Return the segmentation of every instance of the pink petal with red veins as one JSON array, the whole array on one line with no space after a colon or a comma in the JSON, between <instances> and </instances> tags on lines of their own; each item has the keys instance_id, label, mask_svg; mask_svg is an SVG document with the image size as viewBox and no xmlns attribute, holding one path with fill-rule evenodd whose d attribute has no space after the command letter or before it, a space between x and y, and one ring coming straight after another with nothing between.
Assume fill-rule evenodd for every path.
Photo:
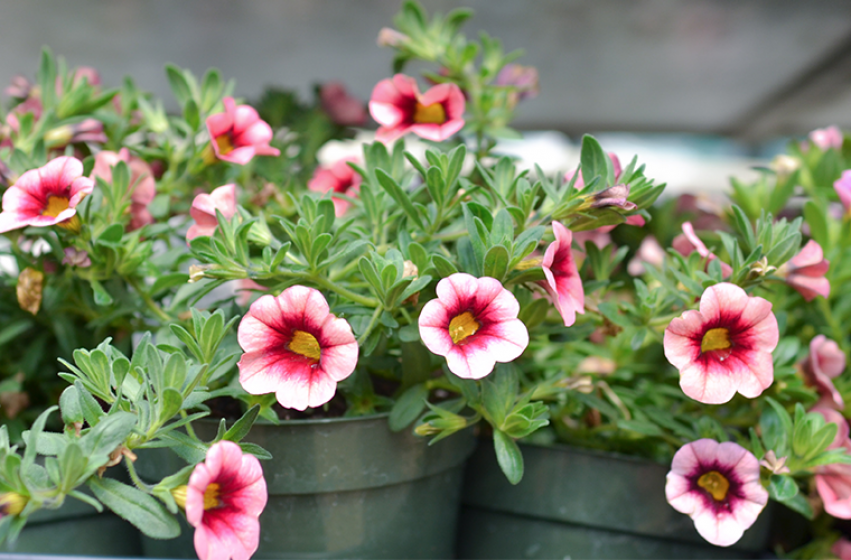
<instances>
[{"instance_id":1,"label":"pink petal with red veins","mask_svg":"<svg viewBox=\"0 0 851 560\"><path fill-rule=\"evenodd\" d=\"M469 338L465 347L468 357L477 352L485 353L497 361L503 363L512 361L520 356L528 345L529 341L528 332L523 322L518 319L502 320L495 324L488 325Z\"/></svg>"},{"instance_id":2,"label":"pink petal with red veins","mask_svg":"<svg viewBox=\"0 0 851 560\"><path fill-rule=\"evenodd\" d=\"M241 165L246 165L256 154L255 146L246 146L242 147L239 147L224 155L220 154L217 158L221 160Z\"/></svg>"},{"instance_id":3,"label":"pink petal with red veins","mask_svg":"<svg viewBox=\"0 0 851 560\"><path fill-rule=\"evenodd\" d=\"M246 145L253 145L259 147L263 145L267 145L272 138L273 134L271 127L265 122L261 120L257 120L245 128L240 134L236 135L234 139L237 144Z\"/></svg>"},{"instance_id":4,"label":"pink petal with red veins","mask_svg":"<svg viewBox=\"0 0 851 560\"><path fill-rule=\"evenodd\" d=\"M465 311L462 307L466 307L476 296L476 292L479 286L477 280L474 276L464 273L456 273L439 281L436 289L436 293L439 299L446 308L448 313L453 317Z\"/></svg>"},{"instance_id":5,"label":"pink petal with red veins","mask_svg":"<svg viewBox=\"0 0 851 560\"><path fill-rule=\"evenodd\" d=\"M733 515L726 513L716 512L709 508L707 508L702 511L692 516L697 531L705 540L717 546L730 546L739 540L743 535L745 528L738 523Z\"/></svg>"},{"instance_id":6,"label":"pink petal with red veins","mask_svg":"<svg viewBox=\"0 0 851 560\"><path fill-rule=\"evenodd\" d=\"M790 273L787 277L786 282L792 287L799 292L806 301L811 301L820 295L825 298L828 298L830 294L830 285L829 280L823 277L817 278L800 274Z\"/></svg>"},{"instance_id":7,"label":"pink petal with red veins","mask_svg":"<svg viewBox=\"0 0 851 560\"><path fill-rule=\"evenodd\" d=\"M403 126L399 127L380 127L376 132L376 139L381 142L386 143L391 143L405 135L410 131L410 126Z\"/></svg>"},{"instance_id":8,"label":"pink petal with red veins","mask_svg":"<svg viewBox=\"0 0 851 560\"><path fill-rule=\"evenodd\" d=\"M5 212L0 213L0 233L3 233L25 227L29 224L29 217L21 214L15 214L3 211Z\"/></svg>"},{"instance_id":9,"label":"pink petal with red veins","mask_svg":"<svg viewBox=\"0 0 851 560\"><path fill-rule=\"evenodd\" d=\"M316 336L324 352L325 348L340 348L342 352L344 347L349 347L354 344L355 349L357 348L356 341L350 325L345 319L339 318L332 314L329 314L322 325L320 331Z\"/></svg>"},{"instance_id":10,"label":"pink petal with red veins","mask_svg":"<svg viewBox=\"0 0 851 560\"><path fill-rule=\"evenodd\" d=\"M83 166L82 162L72 157L66 156L62 156L54 159L38 170L42 181L42 188L52 193L67 192L68 186L72 184L74 180L81 177L83 172Z\"/></svg>"},{"instance_id":11,"label":"pink petal with red veins","mask_svg":"<svg viewBox=\"0 0 851 560\"><path fill-rule=\"evenodd\" d=\"M390 106L395 106L404 101L416 97L410 94L406 96L401 93L394 83L393 79L385 79L378 82L374 88L370 98L372 103L380 104Z\"/></svg>"},{"instance_id":12,"label":"pink petal with red veins","mask_svg":"<svg viewBox=\"0 0 851 560\"><path fill-rule=\"evenodd\" d=\"M245 134L249 128L255 125L260 119L258 113L253 107L246 105L240 105L235 107L233 114L234 121L233 126L234 136L239 137Z\"/></svg>"},{"instance_id":13,"label":"pink petal with red veins","mask_svg":"<svg viewBox=\"0 0 851 560\"><path fill-rule=\"evenodd\" d=\"M443 103L448 100L454 88L459 87L454 84L445 83L433 86L419 97L418 102L425 106L428 106L437 103Z\"/></svg>"},{"instance_id":14,"label":"pink petal with red veins","mask_svg":"<svg viewBox=\"0 0 851 560\"><path fill-rule=\"evenodd\" d=\"M691 363L680 369L680 387L686 395L700 402L707 404L720 404L728 402L735 394L739 384L738 375L732 377L726 369L718 370L717 365L710 361L706 366L699 363Z\"/></svg>"},{"instance_id":15,"label":"pink petal with red veins","mask_svg":"<svg viewBox=\"0 0 851 560\"><path fill-rule=\"evenodd\" d=\"M671 506L678 511L685 514L690 514L700 507L702 507L703 498L695 493L691 491L691 482L685 477L672 471L666 476L666 499Z\"/></svg>"},{"instance_id":16,"label":"pink petal with red veins","mask_svg":"<svg viewBox=\"0 0 851 560\"><path fill-rule=\"evenodd\" d=\"M402 74L395 74L392 79L392 82L400 96L408 98L419 98L420 96L419 89L416 80L412 77Z\"/></svg>"},{"instance_id":17,"label":"pink petal with red veins","mask_svg":"<svg viewBox=\"0 0 851 560\"><path fill-rule=\"evenodd\" d=\"M835 517L842 519L851 519L851 469L849 465L832 464L821 467L815 476L816 489L824 504L825 511Z\"/></svg>"},{"instance_id":18,"label":"pink petal with red veins","mask_svg":"<svg viewBox=\"0 0 851 560\"><path fill-rule=\"evenodd\" d=\"M796 269L800 269L807 268L809 275L822 275L827 272L829 265L824 259L823 251L820 245L814 240L809 240L797 255L790 259L789 264ZM814 269L810 274L809 269Z\"/></svg>"},{"instance_id":19,"label":"pink petal with red veins","mask_svg":"<svg viewBox=\"0 0 851 560\"><path fill-rule=\"evenodd\" d=\"M700 355L700 348L703 331L704 319L699 311L691 310L683 313L681 317L672 319L664 334L663 345L665 355L671 364L679 369L687 364L696 360Z\"/></svg>"},{"instance_id":20,"label":"pink petal with red veins","mask_svg":"<svg viewBox=\"0 0 851 560\"><path fill-rule=\"evenodd\" d=\"M701 297L699 308L706 322L710 322L719 318L723 314L728 317L733 316L737 316L743 313L748 305L749 297L743 289L733 284L727 283L720 283L706 289L704 293Z\"/></svg>"},{"instance_id":21,"label":"pink petal with red veins","mask_svg":"<svg viewBox=\"0 0 851 560\"><path fill-rule=\"evenodd\" d=\"M773 360L770 352L754 351L755 352L744 353L741 357L737 356L743 367L739 370L741 375L738 390L739 393L748 398L756 398L773 383Z\"/></svg>"},{"instance_id":22,"label":"pink petal with red veins","mask_svg":"<svg viewBox=\"0 0 851 560\"><path fill-rule=\"evenodd\" d=\"M444 141L463 128L464 120L453 120L447 122L442 125L434 124L415 124L411 125L409 130L415 134L425 139L437 142Z\"/></svg>"},{"instance_id":23,"label":"pink petal with red veins","mask_svg":"<svg viewBox=\"0 0 851 560\"><path fill-rule=\"evenodd\" d=\"M232 128L233 124L233 120L232 115L225 113L217 113L207 118L206 123L210 135L213 140L218 137L229 132ZM218 148L214 140L213 144L217 152Z\"/></svg>"},{"instance_id":24,"label":"pink petal with red veins","mask_svg":"<svg viewBox=\"0 0 851 560\"><path fill-rule=\"evenodd\" d=\"M90 178L84 177L79 177L71 182L69 192L68 190L69 198L69 207L74 208L81 202L83 198L92 192L94 187L94 183Z\"/></svg>"},{"instance_id":25,"label":"pink petal with red veins","mask_svg":"<svg viewBox=\"0 0 851 560\"><path fill-rule=\"evenodd\" d=\"M445 356L448 368L452 373L461 378L468 379L480 379L485 377L494 370L496 361L492 356L485 352L473 347L453 345Z\"/></svg>"}]
</instances>

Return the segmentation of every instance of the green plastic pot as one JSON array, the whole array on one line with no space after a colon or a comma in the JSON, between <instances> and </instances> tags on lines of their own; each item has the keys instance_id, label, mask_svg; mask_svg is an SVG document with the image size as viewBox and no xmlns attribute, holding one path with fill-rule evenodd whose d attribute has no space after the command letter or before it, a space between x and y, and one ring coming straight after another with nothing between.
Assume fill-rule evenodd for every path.
<instances>
[{"instance_id":1,"label":"green plastic pot","mask_svg":"<svg viewBox=\"0 0 851 560\"><path fill-rule=\"evenodd\" d=\"M667 503L664 490L668 466L636 458L561 446L522 445L525 467L524 479L515 487L510 484L497 466L493 446L482 444L468 462L464 486L459 534L458 557L464 558L741 558L757 556L767 548L769 528L768 511L764 512L738 543L729 548L716 547L703 540L697 533L690 518L676 511Z\"/></svg>"},{"instance_id":2,"label":"green plastic pot","mask_svg":"<svg viewBox=\"0 0 851 560\"><path fill-rule=\"evenodd\" d=\"M142 550L139 532L134 526L108 511L99 514L91 506L70 498L65 501L62 507L56 510L39 510L32 515L14 544L5 543L0 550L13 553L90 556L139 556Z\"/></svg>"},{"instance_id":3,"label":"green plastic pot","mask_svg":"<svg viewBox=\"0 0 851 560\"><path fill-rule=\"evenodd\" d=\"M266 448L275 459L262 462L269 493L269 501L261 517L261 542L255 558L452 558L454 548L464 462L473 451L476 441L470 431L462 432L431 446L408 431L393 434L387 426L387 414L368 417L284 422L279 426L257 423L245 439ZM143 538L146 556L185 558L195 557L192 541L192 528L185 525L180 538L170 541L159 541ZM183 466L171 453L152 458L150 453L138 461L140 475L151 480L158 480ZM216 430L212 422L202 429L201 437L211 438Z\"/></svg>"}]
</instances>

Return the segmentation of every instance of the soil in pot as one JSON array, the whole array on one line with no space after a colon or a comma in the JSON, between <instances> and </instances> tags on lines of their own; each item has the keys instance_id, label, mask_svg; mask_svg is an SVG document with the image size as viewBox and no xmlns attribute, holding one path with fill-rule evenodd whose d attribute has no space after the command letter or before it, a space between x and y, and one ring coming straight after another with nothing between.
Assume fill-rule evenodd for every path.
<instances>
[{"instance_id":1,"label":"soil in pot","mask_svg":"<svg viewBox=\"0 0 851 560\"><path fill-rule=\"evenodd\" d=\"M255 558L451 558L453 554L464 462L473 450L476 440L470 431L459 433L432 446L408 432L393 433L388 429L386 413L369 417L287 421L278 426L257 423L246 439L267 449L275 459L262 462L269 492L269 501L261 518L261 542ZM159 541L143 538L146 556L195 558L191 527L185 526L180 538L170 541ZM140 455L137 467L141 476L155 481L185 466L172 454L151 452ZM195 426L201 437L213 438L216 424L210 422L204 427L199 422Z\"/></svg>"},{"instance_id":2,"label":"soil in pot","mask_svg":"<svg viewBox=\"0 0 851 560\"><path fill-rule=\"evenodd\" d=\"M526 473L519 485L511 486L497 466L492 445L481 444L468 463L464 486L459 534L458 558L737 558L756 557L768 547L769 512L765 511L739 542L728 548L715 547L702 539L697 533L690 518L674 510L665 499L665 483L668 466L641 459L563 446L550 447L522 445Z\"/></svg>"}]
</instances>

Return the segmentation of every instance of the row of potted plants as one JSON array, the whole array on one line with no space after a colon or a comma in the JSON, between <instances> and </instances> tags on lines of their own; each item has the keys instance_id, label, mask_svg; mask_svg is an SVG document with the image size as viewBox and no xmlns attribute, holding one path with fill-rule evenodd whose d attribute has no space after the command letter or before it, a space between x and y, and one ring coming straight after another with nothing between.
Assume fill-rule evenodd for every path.
<instances>
[{"instance_id":1,"label":"row of potted plants","mask_svg":"<svg viewBox=\"0 0 851 560\"><path fill-rule=\"evenodd\" d=\"M461 31L468 9L429 17L419 5L408 1L377 42L395 51L394 74L375 85L367 110L380 128L359 156L320 166L316 153L330 140L349 138L368 112L340 83L321 86L312 105L283 90L269 90L253 107L233 97L234 84L212 69L200 79L172 65L165 67L179 112L174 114L127 78L119 89L106 89L93 69L70 69L45 49L35 82L16 77L0 135L1 229L5 243L0 302L3 379L0 385L0 538L10 550L26 550L53 511L79 517L74 502L104 514L90 520L96 535L81 544L102 543L109 511L141 530L105 554L139 553L126 543L143 543L148 555L207 559L292 556L449 557L454 553L459 498L464 502L457 552L466 557L735 557L767 549L769 497L812 522L798 543L785 530L775 545L800 558L848 554L830 519L851 519L845 371L851 301L841 290L848 266L851 147L837 128L820 129L773 161L752 185L734 181L729 204L719 208L698 195L668 200L637 159L623 162L585 135L578 168L554 177L499 155L497 139L518 136L509 126L518 103L537 94L538 75L485 33L470 41ZM402 72L414 60L430 65L421 82ZM427 142L423 158L405 150L411 136Z\"/></svg>"}]
</instances>

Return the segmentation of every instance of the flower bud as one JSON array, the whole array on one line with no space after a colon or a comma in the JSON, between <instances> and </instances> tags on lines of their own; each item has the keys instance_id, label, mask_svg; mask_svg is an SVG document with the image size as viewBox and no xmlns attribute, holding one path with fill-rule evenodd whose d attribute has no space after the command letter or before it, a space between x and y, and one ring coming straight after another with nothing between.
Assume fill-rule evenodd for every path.
<instances>
[{"instance_id":1,"label":"flower bud","mask_svg":"<svg viewBox=\"0 0 851 560\"><path fill-rule=\"evenodd\" d=\"M0 494L0 514L4 515L17 515L22 512L28 501L28 497L22 495L16 492L7 492Z\"/></svg>"},{"instance_id":2,"label":"flower bud","mask_svg":"<svg viewBox=\"0 0 851 560\"><path fill-rule=\"evenodd\" d=\"M400 46L409 41L409 37L402 33L391 28L384 27L380 31L377 38L377 45L380 47L391 47L395 48Z\"/></svg>"}]
</instances>

